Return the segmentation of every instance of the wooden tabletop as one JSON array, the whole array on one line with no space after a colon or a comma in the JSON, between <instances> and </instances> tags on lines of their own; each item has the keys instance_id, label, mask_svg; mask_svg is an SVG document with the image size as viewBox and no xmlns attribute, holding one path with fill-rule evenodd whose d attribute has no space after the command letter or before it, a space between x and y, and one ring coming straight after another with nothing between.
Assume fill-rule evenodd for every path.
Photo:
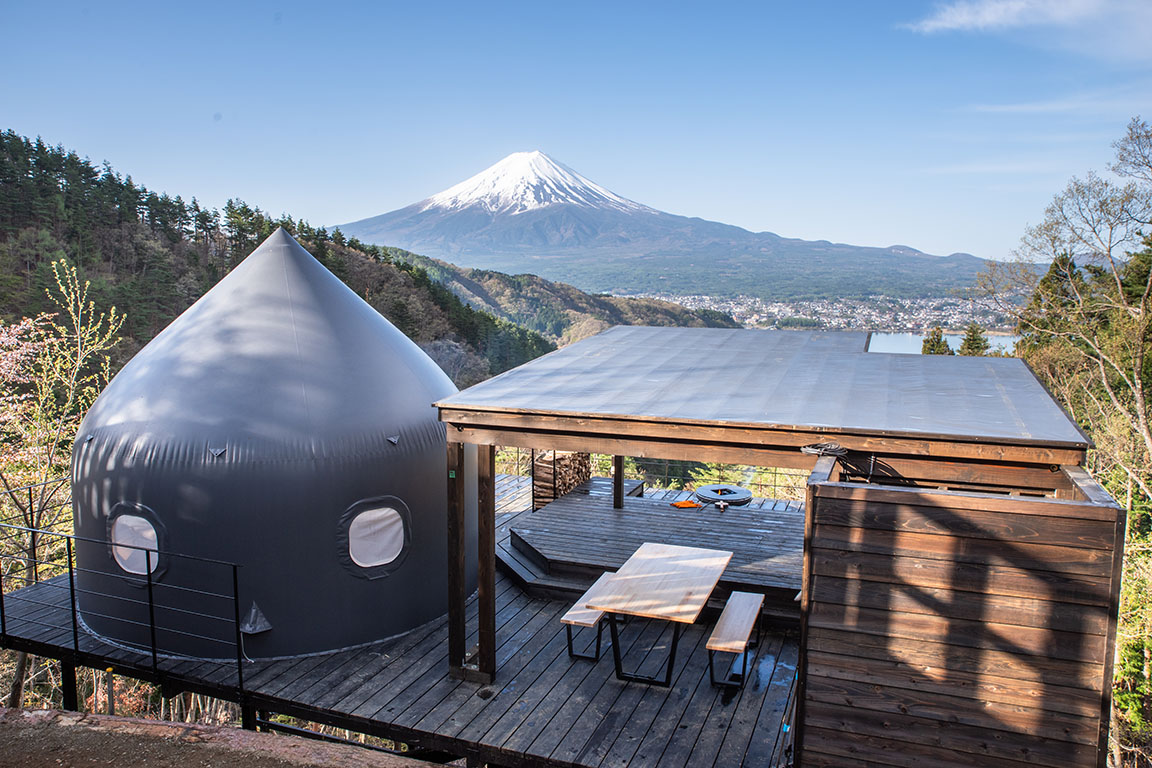
<instances>
[{"instance_id":1,"label":"wooden tabletop","mask_svg":"<svg viewBox=\"0 0 1152 768\"><path fill-rule=\"evenodd\" d=\"M732 552L656 543L644 543L620 568L599 593L586 604L589 608L622 614L693 624L700 613L732 557Z\"/></svg>"}]
</instances>

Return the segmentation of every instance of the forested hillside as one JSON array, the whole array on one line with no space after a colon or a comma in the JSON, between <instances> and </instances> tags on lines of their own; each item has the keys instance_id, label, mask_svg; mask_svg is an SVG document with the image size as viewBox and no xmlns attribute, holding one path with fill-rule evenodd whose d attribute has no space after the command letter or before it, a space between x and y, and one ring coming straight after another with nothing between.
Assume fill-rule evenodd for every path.
<instances>
[{"instance_id":1,"label":"forested hillside","mask_svg":"<svg viewBox=\"0 0 1152 768\"><path fill-rule=\"evenodd\" d=\"M278 219L240 201L230 201L222 212L204 208L196 201L154 193L105 165L98 168L78 154L9 132L0 134L0 316L7 321L49 310L45 290L53 280L50 263L61 258L73 263L92 285L90 294L100 308L115 305L126 317L117 362L128 358L230 270L279 225L289 230L322 262L366 300L433 355L458 384L466 385L507 369L553 349L554 345L537 333L469 307L410 261L395 260L379 248L355 249L340 236L285 216Z\"/></svg>"},{"instance_id":2,"label":"forested hillside","mask_svg":"<svg viewBox=\"0 0 1152 768\"><path fill-rule=\"evenodd\" d=\"M509 275L501 272L466 268L398 249L386 249L393 257L416 264L470 305L487 311L565 344L590 336L613 325L660 325L690 327L741 327L730 315L709 309L692 310L668 301L590 294L564 283L553 282L531 274Z\"/></svg>"}]
</instances>

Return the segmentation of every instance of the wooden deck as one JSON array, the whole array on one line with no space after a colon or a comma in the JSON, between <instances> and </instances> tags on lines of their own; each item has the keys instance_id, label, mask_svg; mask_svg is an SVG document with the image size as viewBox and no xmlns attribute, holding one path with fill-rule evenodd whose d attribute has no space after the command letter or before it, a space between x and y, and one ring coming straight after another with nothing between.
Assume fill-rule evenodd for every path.
<instances>
[{"instance_id":1,"label":"wooden deck","mask_svg":"<svg viewBox=\"0 0 1152 768\"><path fill-rule=\"evenodd\" d=\"M749 682L743 690L716 689L709 681L705 643L715 617L709 614L683 632L671 689L616 680L609 650L595 663L568 658L561 616L571 603L530 595L502 572L497 577L497 676L492 686L462 681L448 676L446 617L392 640L357 649L296 659L244 663L244 691L236 690L236 664L162 658L154 673L149 655L115 648L80 630L78 652L74 652L69 593L65 576L5 595L7 645L45 656L76 659L78 663L162 683L166 691L192 690L248 703L261 711L286 714L505 766L783 766L792 738L787 723L792 707L799 640L789 631L768 632L752 663ZM655 674L666 657L671 633L665 624L636 620L625 628L620 639L627 661L644 674ZM528 499L520 479L501 478L501 515L515 517ZM469 645L477 639L473 600L468 627Z\"/></svg>"},{"instance_id":2,"label":"wooden deck","mask_svg":"<svg viewBox=\"0 0 1152 768\"><path fill-rule=\"evenodd\" d=\"M688 509L673 508L670 503L691 497L688 491L646 490L643 497L625 496L623 511L612 508L611 480L597 477L536 512L518 494L531 493L525 477L501 476L498 480L498 556L502 564L528 589L565 590L578 595L605 570L617 570L642 543L652 542L719 549L735 553L721 581L722 592L733 589L765 593L773 609L784 614L795 613L794 596L802 585L804 510L801 502L757 498L744 507Z\"/></svg>"}]
</instances>

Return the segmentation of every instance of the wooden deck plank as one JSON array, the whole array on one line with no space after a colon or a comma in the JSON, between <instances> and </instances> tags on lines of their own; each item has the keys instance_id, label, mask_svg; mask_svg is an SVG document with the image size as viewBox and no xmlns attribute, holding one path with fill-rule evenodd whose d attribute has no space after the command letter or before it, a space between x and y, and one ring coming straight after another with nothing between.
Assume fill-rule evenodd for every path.
<instances>
[{"instance_id":1,"label":"wooden deck plank","mask_svg":"<svg viewBox=\"0 0 1152 768\"><path fill-rule=\"evenodd\" d=\"M687 766L694 745L698 740L713 707L717 705L722 694L711 683L709 676L705 673L700 675L695 688L688 698L688 702L671 737L665 742L663 750L652 764L661 768ZM642 766L646 764L642 761L637 765Z\"/></svg>"},{"instance_id":2,"label":"wooden deck plank","mask_svg":"<svg viewBox=\"0 0 1152 768\"><path fill-rule=\"evenodd\" d=\"M542 682L549 670L558 669L557 662L563 659L568 659L565 633L557 623L539 632L533 644L521 650L520 655L532 655L530 659L517 671L513 671L506 679L498 674L498 681L504 681L499 691L464 727L454 734L465 741L487 741L489 733L495 734L495 726L513 712L525 712L531 710L527 697L533 690L539 690L542 697L549 686ZM546 635L550 629L554 632L549 639Z\"/></svg>"},{"instance_id":3,"label":"wooden deck plank","mask_svg":"<svg viewBox=\"0 0 1152 768\"><path fill-rule=\"evenodd\" d=\"M476 723L461 731L461 736L515 751L521 741L525 747L531 740L526 734L543 728L562 704L561 697L552 694L565 678L581 677L592 672L593 664L568 658L563 634L558 632L539 656L543 670L529 683L526 678L522 687L513 679L498 696L498 708L503 710L491 725L481 733L482 723Z\"/></svg>"},{"instance_id":4,"label":"wooden deck plank","mask_svg":"<svg viewBox=\"0 0 1152 768\"><path fill-rule=\"evenodd\" d=\"M758 685L760 668L769 664L775 669L775 662L784 641L783 636L767 637L762 648L756 649L757 655L754 663L750 664L749 677L753 679L737 690L727 689L717 697L692 747L691 752L685 764L689 766L705 766L715 761L718 753L738 712L750 709L748 705L762 702L766 686ZM723 670L718 670L718 674L723 674Z\"/></svg>"},{"instance_id":5,"label":"wooden deck plank","mask_svg":"<svg viewBox=\"0 0 1152 768\"><path fill-rule=\"evenodd\" d=\"M360 655L360 662L356 669L350 670L347 675L314 701L315 706L325 709L330 709L343 698L361 688L365 682L387 665L402 657L406 651L431 635L435 634L439 627L439 622L432 622L410 632L393 642L370 648Z\"/></svg>"},{"instance_id":6,"label":"wooden deck plank","mask_svg":"<svg viewBox=\"0 0 1152 768\"><path fill-rule=\"evenodd\" d=\"M568 658L561 617L572 602L527 595L510 575L497 574L497 680L487 687L447 676L446 621L440 618L401 636L363 647L308 657L244 663L245 690L260 710L279 711L398 737L507 765L582 766L655 764L665 753L673 764L690 764L714 750L741 757L729 764L737 767L758 728L772 729L771 708L760 700L771 698L778 689L761 690L752 679L744 694L729 698L709 687L704 642L711 627L703 624L685 625L670 689L616 680L609 646L596 663ZM45 619L42 631L25 622L26 633L55 641L62 654L71 652L71 626L67 592L42 586L25 595L47 605L25 604L17 614ZM160 670L172 683L234 697L234 663L197 659L161 659ZM665 624L637 620L622 631L626 667L648 674L657 672L666 658L670 633ZM526 485L521 479L500 479L498 511L502 527L528 517ZM119 669L149 672L150 655L110 647L81 630L81 647L86 653L115 661ZM687 706L709 704L701 727L692 736L679 727ZM795 638L771 635L770 643L795 651ZM476 639L474 598L465 631L470 642ZM592 489L584 500L611 497Z\"/></svg>"},{"instance_id":7,"label":"wooden deck plank","mask_svg":"<svg viewBox=\"0 0 1152 768\"><path fill-rule=\"evenodd\" d=\"M403 671L404 666L436 649L445 642L447 631L446 617L442 617L430 625L430 631L414 639L415 642L405 642L394 648L385 648L377 662L362 672L360 684L330 706L334 710L352 713L375 693L391 685L393 679ZM506 599L508 590L515 589L508 579L497 579L497 600ZM473 634L466 634L466 640L474 643L475 621L465 629ZM475 603L475 593L467 605Z\"/></svg>"},{"instance_id":8,"label":"wooden deck plank","mask_svg":"<svg viewBox=\"0 0 1152 768\"><path fill-rule=\"evenodd\" d=\"M428 652L408 666L388 689L383 689L356 711L362 716L395 722L396 713L406 711L409 702L413 702L441 682L454 688L460 682L448 675L446 647L432 646ZM498 606L495 621L498 632L503 629L511 622L518 628L525 619L525 611L530 611L533 601L525 594L518 592L511 599ZM466 635L468 643L474 643L479 635L474 616L466 625ZM371 711L372 705L379 705L375 711ZM435 704L439 699L429 702Z\"/></svg>"},{"instance_id":9,"label":"wooden deck plank","mask_svg":"<svg viewBox=\"0 0 1152 768\"><path fill-rule=\"evenodd\" d=\"M514 679L534 654L536 643L543 642L547 645L550 633L555 633L559 615L559 606L552 604L543 604L535 617L518 632L509 638L505 646L498 648L498 677L507 676ZM430 716L441 721L435 729L438 733L457 738L461 731L471 725L479 713L487 709L496 693L489 686L481 690L457 690ZM497 709L499 704L492 704Z\"/></svg>"},{"instance_id":10,"label":"wooden deck plank","mask_svg":"<svg viewBox=\"0 0 1152 768\"><path fill-rule=\"evenodd\" d=\"M359 653L359 649L355 649L324 655L324 661L296 679L284 686L276 695L282 698L294 700L311 700L315 697L307 694L342 667L353 660Z\"/></svg>"},{"instance_id":11,"label":"wooden deck plank","mask_svg":"<svg viewBox=\"0 0 1152 768\"><path fill-rule=\"evenodd\" d=\"M611 686L609 696L616 697L623 685L615 679L610 654L604 654L601 660L606 662L607 674L589 674L574 688L566 693L563 704L549 723L532 742L530 751L551 757L557 752L564 741L581 722L588 722L584 718L592 709L592 702L605 686ZM633 633L631 639L620 638L625 665L637 664L637 655L652 647L660 636L664 627L654 622L633 622L631 626L642 625L639 632Z\"/></svg>"},{"instance_id":12,"label":"wooden deck plank","mask_svg":"<svg viewBox=\"0 0 1152 768\"><path fill-rule=\"evenodd\" d=\"M595 747L598 742L614 741L634 710L634 700L650 685L633 683L623 683L612 677L602 685L552 754L554 760L584 763L598 760ZM625 658L625 665L635 665L638 675L655 676L662 673L666 665L672 633L671 626L656 622L647 632L648 637L656 636L652 643L641 633L636 642L631 658ZM695 632L683 627L681 642L686 648L694 646ZM679 652L674 675L682 661Z\"/></svg>"},{"instance_id":13,"label":"wooden deck plank","mask_svg":"<svg viewBox=\"0 0 1152 768\"><path fill-rule=\"evenodd\" d=\"M429 671L437 677L430 687L420 681L388 704L388 711L397 713L389 719L398 725L410 726L422 720L428 719L429 730L444 733L443 723L473 697L482 700L478 688L446 675L443 669L434 668ZM496 660L498 669L512 657L521 645L532 637L540 625L552 615L541 617L541 612L546 606L543 601L525 600L513 615L502 612L497 614L497 637Z\"/></svg>"},{"instance_id":14,"label":"wooden deck plank","mask_svg":"<svg viewBox=\"0 0 1152 768\"><path fill-rule=\"evenodd\" d=\"M593 662L569 659L566 654L557 659L555 666L561 673L558 678L549 676L547 680L547 690L540 690L540 698L528 716L520 720L500 746L514 751L539 753L538 748L532 749L536 741L547 730L551 735L540 744L557 744L560 738L556 736L565 723L559 712L569 703L572 694L582 686L597 686L615 674L611 653L603 653L599 661ZM632 646L627 640L621 638L621 652L626 655ZM565 710L570 713L572 708Z\"/></svg>"},{"instance_id":15,"label":"wooden deck plank","mask_svg":"<svg viewBox=\"0 0 1152 768\"><path fill-rule=\"evenodd\" d=\"M796 670L799 652L797 642L784 642L765 686L766 690L758 713L753 712L755 719L745 738L746 722L742 720L730 728L731 741L726 740L717 754L716 766L735 765L772 765L771 758L782 750L778 748L784 735L782 725L784 715L788 710L794 693ZM758 665L758 673L763 672L764 668Z\"/></svg>"},{"instance_id":16,"label":"wooden deck plank","mask_svg":"<svg viewBox=\"0 0 1152 768\"><path fill-rule=\"evenodd\" d=\"M681 650L678 655L670 689L641 685L628 685L611 711L589 738L579 757L581 763L591 765L605 764L610 754L616 752L625 753L629 759L659 712L661 706L680 685L682 676L693 658L701 652L700 644L704 636L703 632L681 637Z\"/></svg>"},{"instance_id":17,"label":"wooden deck plank","mask_svg":"<svg viewBox=\"0 0 1152 768\"><path fill-rule=\"evenodd\" d=\"M367 682L366 686L375 691L356 708L350 711L353 715L370 719L381 719L391 721L388 712L397 711L395 702L399 696L406 700L420 696L442 679L448 679L447 648L438 635L434 635L429 642L422 643L406 655L400 668L391 667ZM497 627L519 613L531 601L520 592L498 609L496 619ZM466 623L466 643L470 645L476 643L478 630L475 617Z\"/></svg>"},{"instance_id":18,"label":"wooden deck plank","mask_svg":"<svg viewBox=\"0 0 1152 768\"><path fill-rule=\"evenodd\" d=\"M619 738L602 764L614 766L635 766L639 768L658 765L662 755L670 740L676 736L681 719L696 690L703 684L708 686L707 655L703 648L703 633L701 631L699 645L678 679L677 683L664 698L657 714L643 735L638 744L621 742Z\"/></svg>"}]
</instances>

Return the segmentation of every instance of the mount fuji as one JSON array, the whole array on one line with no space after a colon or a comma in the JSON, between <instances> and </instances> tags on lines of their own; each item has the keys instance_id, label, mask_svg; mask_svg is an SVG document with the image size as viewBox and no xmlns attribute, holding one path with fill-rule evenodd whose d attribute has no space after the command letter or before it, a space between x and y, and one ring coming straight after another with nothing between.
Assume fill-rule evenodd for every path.
<instances>
[{"instance_id":1,"label":"mount fuji","mask_svg":"<svg viewBox=\"0 0 1152 768\"><path fill-rule=\"evenodd\" d=\"M394 246L469 267L531 274L571 283L586 290L620 293L662 292L671 294L746 295L770 299L871 295L912 296L941 295L972 284L984 261L970 255L933 256L905 246L879 248L785 238L770 232L754 233L736 226L666 213L615 194L541 152L515 152L479 174L411 206L339 226L344 234L371 243Z\"/></svg>"}]
</instances>

